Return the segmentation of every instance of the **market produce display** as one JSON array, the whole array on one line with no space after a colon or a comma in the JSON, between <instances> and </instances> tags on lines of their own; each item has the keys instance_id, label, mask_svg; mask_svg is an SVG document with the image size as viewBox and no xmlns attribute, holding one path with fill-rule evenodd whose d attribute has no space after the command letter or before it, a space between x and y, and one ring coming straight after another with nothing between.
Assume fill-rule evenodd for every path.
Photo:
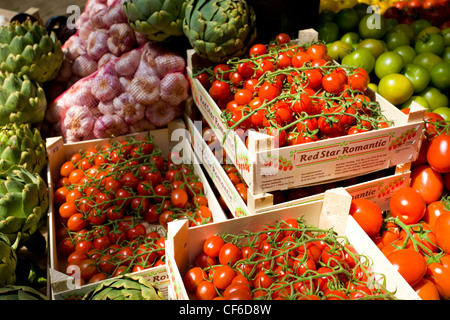
<instances>
[{"instance_id":1,"label":"market produce display","mask_svg":"<svg viewBox=\"0 0 450 320\"><path fill-rule=\"evenodd\" d=\"M351 244L340 238L331 230L325 230L305 224L301 219L286 219L272 225L266 225L261 232L244 232L236 234L212 235L205 240L202 251L198 252L195 264L182 276L186 290L194 295L197 300L223 299L228 300L258 300L287 299L296 300L393 299L392 293L386 291L381 284L373 282L375 275L370 269L370 261L358 254Z\"/></svg>"},{"instance_id":2,"label":"market produce display","mask_svg":"<svg viewBox=\"0 0 450 320\"><path fill-rule=\"evenodd\" d=\"M91 283L124 273L139 271L154 266L164 264L165 230L169 221L176 219L189 219L192 226L212 222L212 214L204 193L204 186L195 173L191 164L179 164L178 154L170 154L166 160L149 135L144 141L137 141L132 138L97 149L93 147L80 153L73 154L60 168L60 176L54 196L57 207L58 216L56 224L58 258L66 262L68 275L72 272L74 266L79 266L82 279L85 283Z\"/></svg>"},{"instance_id":3,"label":"market produce display","mask_svg":"<svg viewBox=\"0 0 450 320\"><path fill-rule=\"evenodd\" d=\"M185 289L193 300L396 300L398 292L389 290L385 279L394 279L408 297L426 300L450 300L450 105L450 4L448 0L321 0L317 23L308 27L317 31L318 39L307 41L270 26L273 40L261 42L264 20L256 12L270 13L270 1L253 2L244 0L88 0L75 23L76 32L63 42L37 19L16 19L0 26L0 300L45 300L53 298L92 300L169 300ZM182 270L182 283L173 283L179 271L168 250L181 245L168 228L182 221L189 232L207 227L221 229L212 208L223 209L224 219L236 221L262 203L254 215L272 214L300 208L302 198L366 181L377 183L378 191L362 190L355 198L352 192L340 194L352 200L348 216L361 233L385 260L382 268L335 229L310 225L301 216L279 219L258 229L242 224L238 232L217 233L207 238L188 269ZM165 154L149 131L166 128L184 116L185 120L197 111L202 113L202 140L220 161L221 170L181 161L184 155L174 149ZM295 154L316 148L337 158L322 159L326 164L339 158L355 160L340 163L341 173L318 173L312 162L296 163L272 153L261 161L258 153L292 149ZM377 169L383 142L398 155L411 151L410 163L362 173L357 162ZM56 179L47 153L68 145L73 150L80 143L93 141L91 147L71 153L57 169ZM271 174L275 180L268 186L267 180L247 180L258 176L254 163L292 175L303 183L292 185L290 177ZM375 150L361 149L366 158L331 150L333 141L356 150L373 138ZM283 9L278 26L293 26L281 5L273 9ZM206 115L200 99L219 106ZM417 126L401 134L393 131L403 124ZM398 168L402 175L401 180L386 182ZM50 268L47 255L57 259L58 270ZM297 177L299 167L304 167L312 177ZM418 115L414 101L425 108L424 117ZM219 204L211 206L210 191L214 191ZM227 131L219 137L212 124ZM151 279L154 273L161 273L161 283ZM75 279L76 288L70 287L67 279ZM204 168L209 174L209 180L199 173ZM135 133L144 134L146 139L135 139ZM264 150L263 141L275 144ZM112 139L106 145L95 139ZM390 205L382 209L376 200Z\"/></svg>"}]
</instances>

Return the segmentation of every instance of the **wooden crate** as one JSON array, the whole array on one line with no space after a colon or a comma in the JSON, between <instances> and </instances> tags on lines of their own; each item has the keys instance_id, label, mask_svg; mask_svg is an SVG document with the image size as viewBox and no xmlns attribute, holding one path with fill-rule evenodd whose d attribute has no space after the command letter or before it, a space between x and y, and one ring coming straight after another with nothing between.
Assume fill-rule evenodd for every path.
<instances>
[{"instance_id":1,"label":"wooden crate","mask_svg":"<svg viewBox=\"0 0 450 320\"><path fill-rule=\"evenodd\" d=\"M283 208L317 200L323 199L325 193L321 193L277 204L274 204L274 197L273 192L255 194L250 190L247 191L247 203L242 199L221 165L220 161L223 160L217 158L208 146L201 134L202 130L202 121L193 121L189 116L185 114L185 120L186 126L190 133L191 143L205 170L209 175L215 186L229 208L231 213L234 217L238 217ZM374 202L384 210L388 210L390 195L396 190L409 184L410 173L410 163L401 165L397 165L393 174L380 177L376 179L370 180L364 182L348 184L345 188L354 198L363 198L368 199Z\"/></svg>"},{"instance_id":2,"label":"wooden crate","mask_svg":"<svg viewBox=\"0 0 450 320\"><path fill-rule=\"evenodd\" d=\"M383 114L394 123L392 127L298 145L274 148L274 137L253 131L248 132L248 147L235 131L227 129L220 117L222 111L197 79L193 75L193 71L206 66L209 62L197 56L194 50L187 50L187 70L190 80L194 100L201 113L211 128L215 130L217 137L224 141L224 147L226 152L240 172L252 193L256 195L277 190L282 190L340 180L388 168L413 161L417 158L421 143L422 132L424 127L423 116L426 110L417 103L412 104L409 116L405 114L378 94L369 90L371 100L379 102ZM299 43L310 42L317 39L317 33L314 29L300 30L298 39Z\"/></svg>"},{"instance_id":3,"label":"wooden crate","mask_svg":"<svg viewBox=\"0 0 450 320\"><path fill-rule=\"evenodd\" d=\"M235 234L245 231L258 231L268 224L272 224L283 219L302 217L308 224L325 229L333 228L338 235L346 237L359 253L367 256L373 261L372 270L377 274L381 274L385 276L387 290L395 293L396 298L410 300L419 300L419 297L357 223L349 213L352 196L342 188L337 188L326 191L324 199L299 205L292 207L234 219L218 223L191 228L187 228L187 221L180 220L169 223L166 245L166 261L170 282L170 299L183 300L191 299L184 286L182 277L188 269L194 262L196 255L201 252L205 240L210 236L224 234Z\"/></svg>"},{"instance_id":4,"label":"wooden crate","mask_svg":"<svg viewBox=\"0 0 450 320\"><path fill-rule=\"evenodd\" d=\"M85 150L90 147L97 147L105 145L114 140L122 141L127 137L133 136L136 140L142 139L147 136L148 132L144 132L118 137L115 139L100 139L64 144L62 137L51 138L47 139L47 149L49 161L47 176L49 183L49 197L50 201L49 216L49 290L53 299L58 300L71 298L72 299L79 297L87 291L91 286L85 285L81 286L79 281L65 274L67 264L65 261L58 259L55 230L55 218L57 213L53 199L55 188L55 184L59 178L59 168L65 161L69 160L72 154ZM186 144L187 139L181 139L181 143L177 139L186 133L185 126L182 120L175 120L169 124L167 128L150 131L154 139L155 144L161 149L162 155L166 157L174 148L183 147L183 154L186 158L182 160L186 163L193 163L195 172L199 177L205 188L205 195L208 200L208 205L213 214L213 221L218 222L228 220L216 198L213 191L210 186L206 177L198 163L200 162L195 159L195 155L190 145ZM164 266L160 266L147 269L138 273L145 275L151 281L157 285L167 298L168 277ZM159 225L148 225L148 229L163 228Z\"/></svg>"},{"instance_id":5,"label":"wooden crate","mask_svg":"<svg viewBox=\"0 0 450 320\"><path fill-rule=\"evenodd\" d=\"M0 8L0 26L2 26L7 25L14 16L18 14L18 12ZM26 13L36 18L42 23L39 12L39 8L33 7L28 8L24 13Z\"/></svg>"}]
</instances>

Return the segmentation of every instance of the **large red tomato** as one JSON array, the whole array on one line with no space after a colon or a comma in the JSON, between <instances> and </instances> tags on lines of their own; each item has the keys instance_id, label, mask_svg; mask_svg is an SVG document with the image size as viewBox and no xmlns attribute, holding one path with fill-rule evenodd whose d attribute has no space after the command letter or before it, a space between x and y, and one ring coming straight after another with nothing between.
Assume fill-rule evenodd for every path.
<instances>
[{"instance_id":1,"label":"large red tomato","mask_svg":"<svg viewBox=\"0 0 450 320\"><path fill-rule=\"evenodd\" d=\"M442 173L446 173L450 172L450 134L442 134L435 137L430 141L427 152L427 160L429 165L436 171Z\"/></svg>"},{"instance_id":2,"label":"large red tomato","mask_svg":"<svg viewBox=\"0 0 450 320\"><path fill-rule=\"evenodd\" d=\"M349 214L350 213L356 221L366 233L370 236L372 236L378 233L381 227L383 221L382 212L379 206L375 203L369 200L365 199L353 199L351 205Z\"/></svg>"},{"instance_id":3,"label":"large red tomato","mask_svg":"<svg viewBox=\"0 0 450 320\"><path fill-rule=\"evenodd\" d=\"M389 203L391 215L394 217L397 217L402 221L407 224L412 224L416 223L420 221L424 215L426 210L426 204L419 192L411 187L406 187L397 190L393 193Z\"/></svg>"},{"instance_id":4,"label":"large red tomato","mask_svg":"<svg viewBox=\"0 0 450 320\"><path fill-rule=\"evenodd\" d=\"M426 278L432 281L436 286L439 292L441 299L450 299L450 255L446 254L436 260L430 261L430 259L435 259L435 257L428 259L428 263L426 275Z\"/></svg>"},{"instance_id":5,"label":"large red tomato","mask_svg":"<svg viewBox=\"0 0 450 320\"><path fill-rule=\"evenodd\" d=\"M440 215L436 220L434 226L434 232L436 236L438 246L447 253L450 253L450 212L444 212L446 213Z\"/></svg>"},{"instance_id":6,"label":"large red tomato","mask_svg":"<svg viewBox=\"0 0 450 320\"><path fill-rule=\"evenodd\" d=\"M414 250L408 249L398 249L390 253L387 257L394 267L411 286L413 286L419 282L423 277L426 273L427 269L426 261L423 255L418 252Z\"/></svg>"},{"instance_id":7,"label":"large red tomato","mask_svg":"<svg viewBox=\"0 0 450 320\"><path fill-rule=\"evenodd\" d=\"M434 170L428 165L423 165L416 167L411 170L411 177L410 186L419 192L425 202L429 204L441 198L444 186L442 174Z\"/></svg>"}]
</instances>

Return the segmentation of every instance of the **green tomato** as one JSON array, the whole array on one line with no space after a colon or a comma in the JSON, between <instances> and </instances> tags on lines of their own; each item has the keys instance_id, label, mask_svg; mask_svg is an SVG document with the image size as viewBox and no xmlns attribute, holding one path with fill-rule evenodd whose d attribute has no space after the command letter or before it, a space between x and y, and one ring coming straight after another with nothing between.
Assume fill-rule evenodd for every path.
<instances>
[{"instance_id":1,"label":"green tomato","mask_svg":"<svg viewBox=\"0 0 450 320\"><path fill-rule=\"evenodd\" d=\"M351 45L353 45L359 43L360 39L359 34L356 32L348 32L343 35L342 36L340 40Z\"/></svg>"},{"instance_id":2,"label":"green tomato","mask_svg":"<svg viewBox=\"0 0 450 320\"><path fill-rule=\"evenodd\" d=\"M413 41L416 35L414 29L409 25L405 23L401 23L397 25L389 32L396 32L404 34L410 41Z\"/></svg>"},{"instance_id":3,"label":"green tomato","mask_svg":"<svg viewBox=\"0 0 450 320\"><path fill-rule=\"evenodd\" d=\"M400 54L393 51L389 51L380 55L376 60L374 70L376 76L380 79L389 74L395 73L399 73L403 67L404 61Z\"/></svg>"},{"instance_id":4,"label":"green tomato","mask_svg":"<svg viewBox=\"0 0 450 320\"><path fill-rule=\"evenodd\" d=\"M322 10L324 11L320 12L318 19L318 24L323 24L326 22L334 22L335 12L331 10Z\"/></svg>"},{"instance_id":5,"label":"green tomato","mask_svg":"<svg viewBox=\"0 0 450 320\"><path fill-rule=\"evenodd\" d=\"M339 62L348 54L352 52L353 48L352 45L349 44L340 40L338 40L333 42L327 46L327 52L330 57L335 60Z\"/></svg>"},{"instance_id":6,"label":"green tomato","mask_svg":"<svg viewBox=\"0 0 450 320\"><path fill-rule=\"evenodd\" d=\"M448 107L440 107L435 109L434 108L433 112L437 113L443 117L446 122L450 122L450 108Z\"/></svg>"},{"instance_id":7,"label":"green tomato","mask_svg":"<svg viewBox=\"0 0 450 320\"><path fill-rule=\"evenodd\" d=\"M417 64L411 63L410 63L403 68L401 72L404 75L410 80L413 85L414 89L414 93L418 93L422 91L427 87L429 83L431 78L430 73L427 69Z\"/></svg>"},{"instance_id":8,"label":"green tomato","mask_svg":"<svg viewBox=\"0 0 450 320\"><path fill-rule=\"evenodd\" d=\"M357 30L358 28L360 18L356 10L352 8L344 8L339 11L335 16L334 20L337 24L340 30L344 32L348 32L350 31Z\"/></svg>"},{"instance_id":9,"label":"green tomato","mask_svg":"<svg viewBox=\"0 0 450 320\"><path fill-rule=\"evenodd\" d=\"M434 110L441 107L448 107L449 103L449 98L438 89L434 87L432 87L428 86L425 90L418 94L423 97L427 100L427 101L429 105L429 109L433 111Z\"/></svg>"},{"instance_id":10,"label":"green tomato","mask_svg":"<svg viewBox=\"0 0 450 320\"><path fill-rule=\"evenodd\" d=\"M388 32L392 30L395 26L399 24L399 23L396 19L392 18L387 18L386 20L385 18L386 24L386 31Z\"/></svg>"},{"instance_id":11,"label":"green tomato","mask_svg":"<svg viewBox=\"0 0 450 320\"><path fill-rule=\"evenodd\" d=\"M438 34L440 33L440 29L438 27L431 25L421 30L417 35L415 39L416 42L417 40L425 35L430 34Z\"/></svg>"},{"instance_id":12,"label":"green tomato","mask_svg":"<svg viewBox=\"0 0 450 320\"><path fill-rule=\"evenodd\" d=\"M359 19L361 19L367 14L367 10L369 5L365 3L361 2L360 2L353 6L353 9L358 13Z\"/></svg>"},{"instance_id":13,"label":"green tomato","mask_svg":"<svg viewBox=\"0 0 450 320\"><path fill-rule=\"evenodd\" d=\"M323 41L327 43L330 43L335 41L338 40L339 36L339 29L338 25L334 22L325 22L325 23L318 26L318 38Z\"/></svg>"},{"instance_id":14,"label":"green tomato","mask_svg":"<svg viewBox=\"0 0 450 320\"><path fill-rule=\"evenodd\" d=\"M415 35L418 35L420 31L421 31L426 28L432 26L431 22L425 19L418 19L413 22L412 22L410 26L412 27L415 33Z\"/></svg>"},{"instance_id":15,"label":"green tomato","mask_svg":"<svg viewBox=\"0 0 450 320\"><path fill-rule=\"evenodd\" d=\"M436 64L432 67L430 71L431 77L431 84L435 87L439 89L444 90L450 88L450 63L443 61Z\"/></svg>"},{"instance_id":16,"label":"green tomato","mask_svg":"<svg viewBox=\"0 0 450 320\"><path fill-rule=\"evenodd\" d=\"M441 59L442 57L443 61L445 61L450 63L450 46L445 48L443 53L441 55Z\"/></svg>"},{"instance_id":17,"label":"green tomato","mask_svg":"<svg viewBox=\"0 0 450 320\"><path fill-rule=\"evenodd\" d=\"M400 105L409 99L412 95L414 91L413 85L409 79L405 76L401 74L397 73L393 73L385 76L379 81L378 88L378 93L391 103L396 106Z\"/></svg>"},{"instance_id":18,"label":"green tomato","mask_svg":"<svg viewBox=\"0 0 450 320\"><path fill-rule=\"evenodd\" d=\"M402 104L400 105L400 109L405 109L410 108L413 101L414 101L423 107L428 110L429 109L429 105L427 101L424 97L417 95L413 95L406 101Z\"/></svg>"},{"instance_id":19,"label":"green tomato","mask_svg":"<svg viewBox=\"0 0 450 320\"><path fill-rule=\"evenodd\" d=\"M401 55L404 61L405 66L406 65L413 62L414 58L416 57L416 53L413 47L407 45L405 46L401 46L394 49L393 51Z\"/></svg>"},{"instance_id":20,"label":"green tomato","mask_svg":"<svg viewBox=\"0 0 450 320\"><path fill-rule=\"evenodd\" d=\"M444 45L445 47L449 47L450 45L450 27L448 28L444 28L446 29L441 30L441 35L443 36L444 40Z\"/></svg>"},{"instance_id":21,"label":"green tomato","mask_svg":"<svg viewBox=\"0 0 450 320\"><path fill-rule=\"evenodd\" d=\"M386 44L388 50L393 50L401 46L409 46L410 44L410 40L406 34L401 32L389 32L386 36L384 40Z\"/></svg>"},{"instance_id":22,"label":"green tomato","mask_svg":"<svg viewBox=\"0 0 450 320\"><path fill-rule=\"evenodd\" d=\"M424 67L428 70L430 71L433 66L438 63L442 61L442 59L440 56L430 52L426 52L418 54L417 54L413 61L413 63L418 64Z\"/></svg>"},{"instance_id":23,"label":"green tomato","mask_svg":"<svg viewBox=\"0 0 450 320\"><path fill-rule=\"evenodd\" d=\"M369 88L375 92L378 92L378 85L376 83L370 82L368 85Z\"/></svg>"},{"instance_id":24,"label":"green tomato","mask_svg":"<svg viewBox=\"0 0 450 320\"><path fill-rule=\"evenodd\" d=\"M425 35L417 39L415 45L415 49L418 54L426 52L430 52L435 54L438 55L442 54L443 51L445 47L444 43L444 39L442 35L437 33L433 33L431 34Z\"/></svg>"},{"instance_id":25,"label":"green tomato","mask_svg":"<svg viewBox=\"0 0 450 320\"><path fill-rule=\"evenodd\" d=\"M383 53L387 50L386 49L384 42L380 40L376 39L364 39L358 44L357 48L366 48L370 50L373 54L375 58L377 58Z\"/></svg>"},{"instance_id":26,"label":"green tomato","mask_svg":"<svg viewBox=\"0 0 450 320\"><path fill-rule=\"evenodd\" d=\"M365 48L359 48L350 53L343 57L342 62L343 65L353 66L356 67L361 67L365 70L370 74L374 68L375 64L375 58L373 54L369 49Z\"/></svg>"},{"instance_id":27,"label":"green tomato","mask_svg":"<svg viewBox=\"0 0 450 320\"><path fill-rule=\"evenodd\" d=\"M361 38L366 39L370 38L377 39L382 39L387 31L385 18L381 14L377 13L371 14L366 14L360 21L358 30Z\"/></svg>"}]
</instances>

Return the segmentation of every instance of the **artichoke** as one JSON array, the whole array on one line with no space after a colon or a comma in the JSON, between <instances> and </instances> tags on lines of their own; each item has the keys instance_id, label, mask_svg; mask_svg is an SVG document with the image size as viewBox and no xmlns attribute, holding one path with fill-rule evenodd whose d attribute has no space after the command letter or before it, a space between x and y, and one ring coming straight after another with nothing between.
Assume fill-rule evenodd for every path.
<instances>
[{"instance_id":1,"label":"artichoke","mask_svg":"<svg viewBox=\"0 0 450 320\"><path fill-rule=\"evenodd\" d=\"M232 57L238 57L244 55L255 40L257 35L256 28L256 17L252 7L243 0L189 0L186 7L185 16L183 24L183 30L192 47L200 57L208 59L215 63L222 62Z\"/></svg>"},{"instance_id":2,"label":"artichoke","mask_svg":"<svg viewBox=\"0 0 450 320\"><path fill-rule=\"evenodd\" d=\"M11 242L7 236L1 233L0 234L0 288L8 285L15 284L16 280L16 275L15 273L17 265L17 257L16 253L17 245L18 241L16 241L14 245L11 246Z\"/></svg>"},{"instance_id":3,"label":"artichoke","mask_svg":"<svg viewBox=\"0 0 450 320\"><path fill-rule=\"evenodd\" d=\"M40 123L44 118L47 106L47 102L44 90L40 84L29 79L28 76L18 76L17 74L9 73L4 73L0 71L0 125L5 125L11 123L16 123L20 124L25 123Z\"/></svg>"},{"instance_id":4,"label":"artichoke","mask_svg":"<svg viewBox=\"0 0 450 320\"><path fill-rule=\"evenodd\" d=\"M49 205L48 193L48 189L46 184L39 174L35 173L34 174L23 168L18 166L13 166L7 171L0 174L0 232L6 234L11 241L14 241L20 233L21 240L26 241L37 231L46 217Z\"/></svg>"},{"instance_id":5,"label":"artichoke","mask_svg":"<svg viewBox=\"0 0 450 320\"><path fill-rule=\"evenodd\" d=\"M5 26L0 27L0 71L15 73L19 75L26 75L32 80L41 83L53 80L57 75L62 65L64 55L61 47L61 43L53 31L48 33L45 27L38 22L32 22L30 19L23 22L14 21Z\"/></svg>"},{"instance_id":6,"label":"artichoke","mask_svg":"<svg viewBox=\"0 0 450 320\"><path fill-rule=\"evenodd\" d=\"M164 300L164 297L161 291L154 284L147 280L144 276L140 275L125 274L114 278L103 281L93 288L95 289L88 292L83 296L82 300Z\"/></svg>"},{"instance_id":7,"label":"artichoke","mask_svg":"<svg viewBox=\"0 0 450 320\"><path fill-rule=\"evenodd\" d=\"M164 41L173 36L183 36L183 22L187 0L154 0L150 1L146 0L129 0L123 3L124 12L128 19L130 26L136 31L146 36L149 40L156 41Z\"/></svg>"},{"instance_id":8,"label":"artichoke","mask_svg":"<svg viewBox=\"0 0 450 320\"><path fill-rule=\"evenodd\" d=\"M48 300L48 298L44 295L35 289L31 287L27 286L22 286L8 285L0 289L0 300Z\"/></svg>"},{"instance_id":9,"label":"artichoke","mask_svg":"<svg viewBox=\"0 0 450 320\"><path fill-rule=\"evenodd\" d=\"M31 129L30 124L22 124L20 125L13 123L0 128L0 171L6 171L14 165L18 165L23 167L33 173L40 173L47 163L47 156L45 143L38 129L37 128Z\"/></svg>"}]
</instances>

